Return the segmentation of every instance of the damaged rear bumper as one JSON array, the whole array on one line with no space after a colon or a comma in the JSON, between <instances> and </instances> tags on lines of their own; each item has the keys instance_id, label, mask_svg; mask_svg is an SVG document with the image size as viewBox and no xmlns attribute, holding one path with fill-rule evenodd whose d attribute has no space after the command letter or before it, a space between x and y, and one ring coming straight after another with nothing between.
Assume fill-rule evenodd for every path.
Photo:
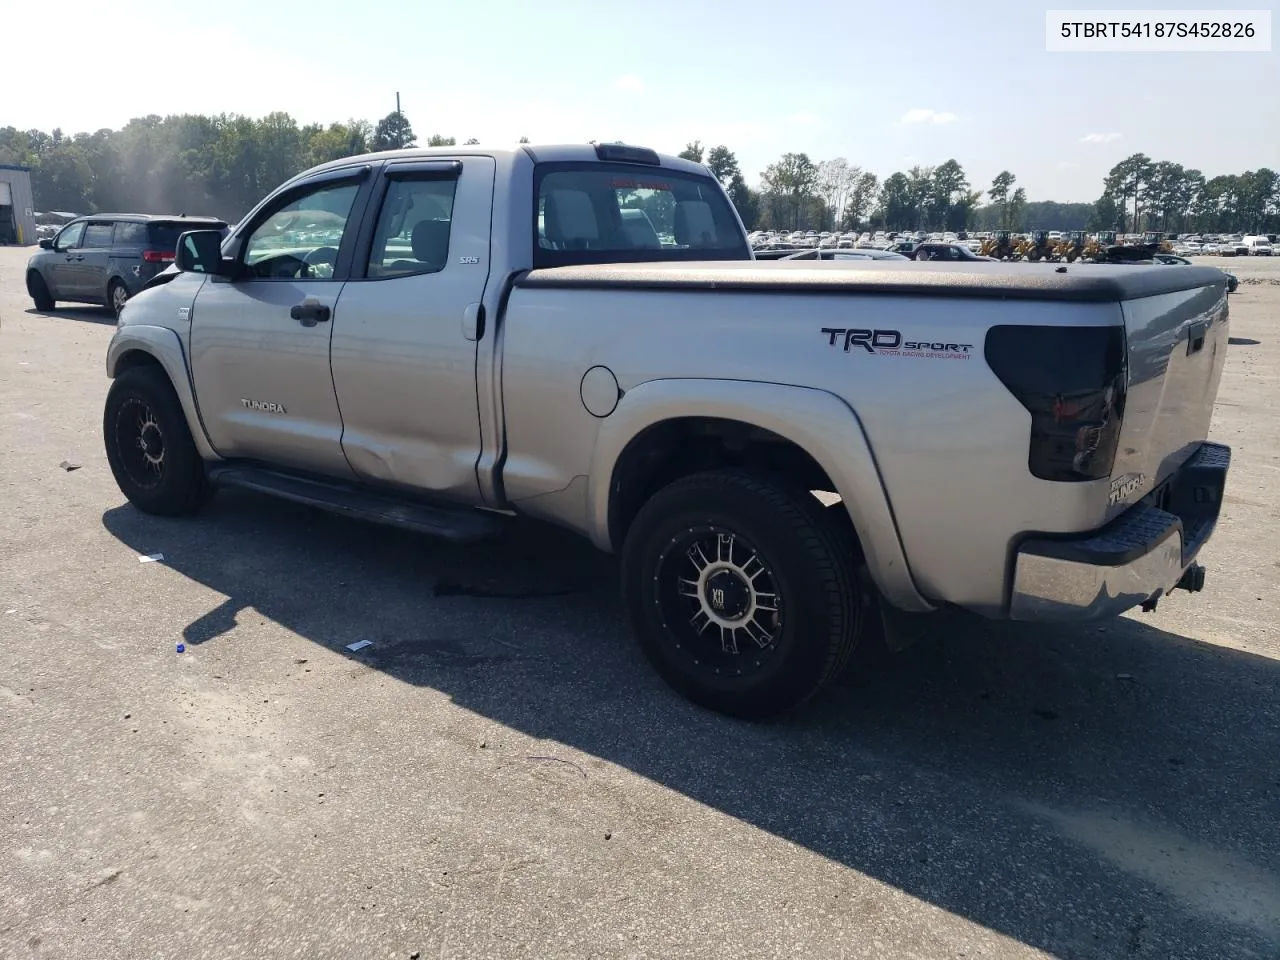
<instances>
[{"instance_id":1,"label":"damaged rear bumper","mask_svg":"<svg viewBox=\"0 0 1280 960\"><path fill-rule=\"evenodd\" d=\"M1036 537L1022 542L1016 551L1009 615L1012 620L1041 621L1093 620L1115 616L1141 604L1149 607L1176 587L1196 591L1203 585L1203 571L1194 560L1216 526L1230 462L1230 447L1206 442L1157 490L1100 530L1069 537Z\"/></svg>"}]
</instances>

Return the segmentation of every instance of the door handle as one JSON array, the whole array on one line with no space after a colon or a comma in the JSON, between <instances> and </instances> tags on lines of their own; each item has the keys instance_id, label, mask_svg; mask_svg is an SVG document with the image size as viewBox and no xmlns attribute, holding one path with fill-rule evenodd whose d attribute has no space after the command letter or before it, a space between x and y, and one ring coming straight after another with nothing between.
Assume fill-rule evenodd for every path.
<instances>
[{"instance_id":1,"label":"door handle","mask_svg":"<svg viewBox=\"0 0 1280 960\"><path fill-rule=\"evenodd\" d=\"M320 322L327 322L330 318L331 312L329 307L314 298L308 297L299 304L293 306L290 310L290 315L292 319L299 321L301 325L311 327Z\"/></svg>"},{"instance_id":2,"label":"door handle","mask_svg":"<svg viewBox=\"0 0 1280 960\"><path fill-rule=\"evenodd\" d=\"M1192 355L1199 352L1203 349L1208 329L1208 324L1204 321L1198 321L1191 324L1188 331L1188 336L1187 355Z\"/></svg>"}]
</instances>

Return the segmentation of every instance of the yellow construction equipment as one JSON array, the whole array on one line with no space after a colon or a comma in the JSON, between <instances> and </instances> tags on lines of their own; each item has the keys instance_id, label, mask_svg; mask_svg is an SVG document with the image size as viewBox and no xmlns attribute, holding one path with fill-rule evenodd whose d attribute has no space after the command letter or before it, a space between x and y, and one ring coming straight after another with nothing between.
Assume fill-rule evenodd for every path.
<instances>
[{"instance_id":1,"label":"yellow construction equipment","mask_svg":"<svg viewBox=\"0 0 1280 960\"><path fill-rule=\"evenodd\" d=\"M1051 259L1055 256L1055 245L1049 238L1048 230L1037 230L1032 232L1030 236L1020 241L1016 249L1019 258L1034 262Z\"/></svg>"},{"instance_id":2,"label":"yellow construction equipment","mask_svg":"<svg viewBox=\"0 0 1280 960\"><path fill-rule=\"evenodd\" d=\"M1058 259L1073 263L1082 256L1086 247L1086 237L1084 231L1071 231L1057 242L1056 255Z\"/></svg>"},{"instance_id":3,"label":"yellow construction equipment","mask_svg":"<svg viewBox=\"0 0 1280 960\"><path fill-rule=\"evenodd\" d=\"M1116 244L1116 233L1112 231L1103 231L1089 238L1085 244L1081 255L1084 260L1096 260L1103 256L1107 247Z\"/></svg>"},{"instance_id":4,"label":"yellow construction equipment","mask_svg":"<svg viewBox=\"0 0 1280 960\"><path fill-rule=\"evenodd\" d=\"M979 252L981 256L988 256L999 260L1014 259L1014 244L1012 238L1012 232L1007 230L995 231L994 236L983 241Z\"/></svg>"}]
</instances>

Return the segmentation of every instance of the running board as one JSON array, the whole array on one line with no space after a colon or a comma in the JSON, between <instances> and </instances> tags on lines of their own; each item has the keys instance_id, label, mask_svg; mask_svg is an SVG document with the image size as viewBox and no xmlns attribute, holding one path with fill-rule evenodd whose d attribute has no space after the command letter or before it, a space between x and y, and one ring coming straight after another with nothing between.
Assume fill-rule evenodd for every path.
<instances>
[{"instance_id":1,"label":"running board","mask_svg":"<svg viewBox=\"0 0 1280 960\"><path fill-rule=\"evenodd\" d=\"M245 489L318 508L339 515L410 530L454 543L476 542L497 536L506 524L497 516L484 514L477 510L448 504L441 505L390 496L334 481L299 476L253 466L235 464L214 466L209 469L209 479L213 485Z\"/></svg>"}]
</instances>

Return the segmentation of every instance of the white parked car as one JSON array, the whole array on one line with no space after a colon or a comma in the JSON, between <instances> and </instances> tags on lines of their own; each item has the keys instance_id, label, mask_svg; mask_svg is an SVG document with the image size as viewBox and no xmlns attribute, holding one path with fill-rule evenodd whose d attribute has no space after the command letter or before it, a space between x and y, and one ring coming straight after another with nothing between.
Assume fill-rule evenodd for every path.
<instances>
[{"instance_id":1,"label":"white parked car","mask_svg":"<svg viewBox=\"0 0 1280 960\"><path fill-rule=\"evenodd\" d=\"M1246 251L1247 255L1258 256L1271 256L1273 252L1272 245L1266 236L1256 235L1244 237L1240 248Z\"/></svg>"}]
</instances>

